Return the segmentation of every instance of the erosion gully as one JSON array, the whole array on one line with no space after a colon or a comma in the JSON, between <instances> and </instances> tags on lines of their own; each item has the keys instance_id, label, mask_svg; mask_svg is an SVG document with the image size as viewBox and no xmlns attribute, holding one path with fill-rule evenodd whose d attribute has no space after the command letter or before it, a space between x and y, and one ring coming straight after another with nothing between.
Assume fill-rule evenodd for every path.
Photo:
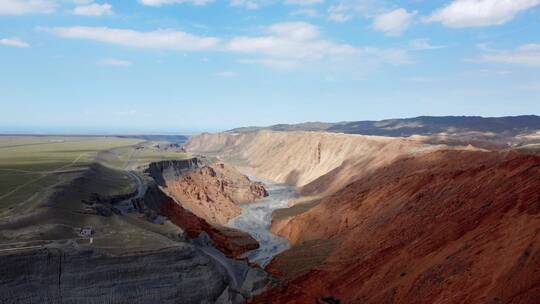
<instances>
[{"instance_id":1,"label":"erosion gully","mask_svg":"<svg viewBox=\"0 0 540 304\"><path fill-rule=\"evenodd\" d=\"M256 263L264 267L271 261L273 257L289 248L289 243L287 239L278 236L271 233L270 229L272 218L272 212L277 209L288 208L288 201L293 198L298 197L294 187L283 184L278 184L266 181L264 182L268 192L268 196L253 203L242 205L242 213L227 224L231 227L236 228L247 232L259 242L260 246L258 249L248 252L247 256L250 262Z\"/></svg>"}]
</instances>

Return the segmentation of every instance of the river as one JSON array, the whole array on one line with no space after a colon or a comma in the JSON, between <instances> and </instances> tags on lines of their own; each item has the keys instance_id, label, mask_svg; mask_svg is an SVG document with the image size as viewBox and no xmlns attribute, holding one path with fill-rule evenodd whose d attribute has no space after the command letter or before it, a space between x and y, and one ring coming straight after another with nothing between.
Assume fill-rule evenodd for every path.
<instances>
[{"instance_id":1,"label":"river","mask_svg":"<svg viewBox=\"0 0 540 304\"><path fill-rule=\"evenodd\" d=\"M242 205L242 214L232 220L227 224L231 227L239 229L249 233L259 242L260 246L258 249L248 252L247 255L250 261L258 264L264 267L269 263L274 256L289 248L289 243L287 239L278 236L271 233L270 229L272 217L272 212L277 209L288 208L288 200L297 196L294 187L282 184L276 184L265 182L266 187L269 195L268 196L253 203Z\"/></svg>"}]
</instances>

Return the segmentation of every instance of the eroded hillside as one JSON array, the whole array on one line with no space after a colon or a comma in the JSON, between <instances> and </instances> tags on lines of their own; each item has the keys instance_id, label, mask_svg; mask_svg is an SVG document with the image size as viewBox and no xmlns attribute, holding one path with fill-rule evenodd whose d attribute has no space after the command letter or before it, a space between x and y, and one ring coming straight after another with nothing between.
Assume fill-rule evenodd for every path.
<instances>
[{"instance_id":1,"label":"eroded hillside","mask_svg":"<svg viewBox=\"0 0 540 304\"><path fill-rule=\"evenodd\" d=\"M443 148L445 146L428 145L417 141L400 138L379 137L316 132L282 132L261 131L255 132L236 134L227 133L205 134L190 138L185 148L192 152L215 155L227 161L242 165L250 172L257 176L278 182L291 184L302 188L303 194L316 195L327 194L338 190L348 183L373 170L401 156L416 154ZM330 172L333 178L323 179L318 179Z\"/></svg>"},{"instance_id":2,"label":"eroded hillside","mask_svg":"<svg viewBox=\"0 0 540 304\"><path fill-rule=\"evenodd\" d=\"M224 225L230 220L241 213L240 204L252 202L267 195L265 190L261 183L252 182L233 168L222 164L217 164L198 169L178 179L167 182L167 193L181 203L183 207L187 209L211 223Z\"/></svg>"},{"instance_id":3,"label":"eroded hillside","mask_svg":"<svg viewBox=\"0 0 540 304\"><path fill-rule=\"evenodd\" d=\"M360 179L325 199L317 206L293 219L278 232L295 244L293 248L275 258L269 268L285 276L288 283L260 298L256 302L302 303L329 296L347 303L537 303L540 285L540 158L511 152L440 151L429 154L401 159ZM326 251L315 263L305 265L312 255L306 253Z\"/></svg>"}]
</instances>

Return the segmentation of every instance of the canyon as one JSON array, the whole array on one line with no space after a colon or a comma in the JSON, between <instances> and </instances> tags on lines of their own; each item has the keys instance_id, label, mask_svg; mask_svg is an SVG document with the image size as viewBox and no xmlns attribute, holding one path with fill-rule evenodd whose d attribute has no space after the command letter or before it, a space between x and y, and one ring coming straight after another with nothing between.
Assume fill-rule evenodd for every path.
<instances>
[{"instance_id":1,"label":"canyon","mask_svg":"<svg viewBox=\"0 0 540 304\"><path fill-rule=\"evenodd\" d=\"M510 142L464 138L436 140L444 135L399 137L350 134L321 131L255 129L192 136L182 147L173 146L189 158L156 160L132 166L123 176L106 164L92 163L75 171L77 175L67 183L53 188L42 203L26 207L27 212L0 220L0 273L0 301L7 303L32 303L44 299L51 303L100 302L121 303L246 303L536 303L540 289L540 165L537 131L519 134ZM136 186L119 191L116 184L127 179L132 179ZM137 143L125 163L135 163L131 158L144 147ZM81 236L82 225L91 229L91 236Z\"/></svg>"},{"instance_id":2,"label":"canyon","mask_svg":"<svg viewBox=\"0 0 540 304\"><path fill-rule=\"evenodd\" d=\"M499 148L489 151L484 143L474 147L467 141L447 144L432 144L413 138L367 136L298 131L282 132L260 130L253 132L206 134L191 138L185 146L190 151L211 155L236 165L244 172L294 186L304 197L289 201L289 208L274 211L272 232L288 239L292 247L277 255L265 269L281 279L279 284L250 301L257 303L383 303L535 303L540 292L540 192L540 157L507 148Z\"/></svg>"}]
</instances>

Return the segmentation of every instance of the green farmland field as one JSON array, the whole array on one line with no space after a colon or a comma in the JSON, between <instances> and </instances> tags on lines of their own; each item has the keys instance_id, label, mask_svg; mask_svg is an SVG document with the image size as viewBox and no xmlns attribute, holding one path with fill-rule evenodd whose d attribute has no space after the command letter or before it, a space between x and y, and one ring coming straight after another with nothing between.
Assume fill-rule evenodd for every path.
<instances>
[{"instance_id":1,"label":"green farmland field","mask_svg":"<svg viewBox=\"0 0 540 304\"><path fill-rule=\"evenodd\" d=\"M99 151L137 144L140 140L94 137L67 137L63 138L55 137L26 137L0 137L0 207L3 208L14 204L26 202L27 199L37 198L36 194L54 185L67 181L94 161Z\"/></svg>"},{"instance_id":2,"label":"green farmland field","mask_svg":"<svg viewBox=\"0 0 540 304\"><path fill-rule=\"evenodd\" d=\"M149 162L167 159L184 159L190 156L186 153L160 150L153 147L153 143L137 139L106 137L16 136L0 136L0 212L6 208L24 205L31 206L55 186L64 184L78 176L92 163L98 163L104 167L99 170L102 174L91 182L89 186L93 191L108 194L122 193L133 190L133 181L125 174L125 170L132 170Z\"/></svg>"}]
</instances>

